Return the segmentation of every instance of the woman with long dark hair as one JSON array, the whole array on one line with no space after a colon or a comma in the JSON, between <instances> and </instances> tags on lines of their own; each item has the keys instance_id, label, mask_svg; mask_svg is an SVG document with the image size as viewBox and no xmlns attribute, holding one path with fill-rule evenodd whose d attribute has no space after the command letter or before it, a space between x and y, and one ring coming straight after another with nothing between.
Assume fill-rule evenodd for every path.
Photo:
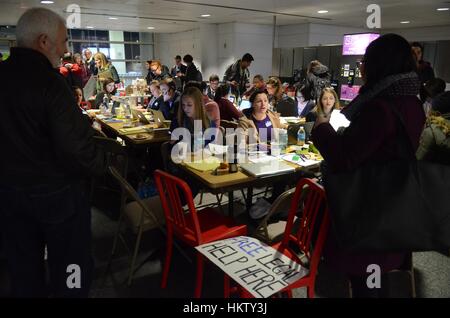
<instances>
[{"instance_id":1,"label":"woman with long dark hair","mask_svg":"<svg viewBox=\"0 0 450 318\"><path fill-rule=\"evenodd\" d=\"M420 101L417 97L420 86L420 82L416 72L416 66L409 43L401 36L394 34L386 34L371 43L368 47L364 56L361 70L364 83L357 98L342 112L352 123L339 135L329 123L330 117L319 113L312 134L313 141L323 156L330 172L346 172L353 171L366 164L381 164L401 158L398 135L402 128L394 109L395 108L404 121L406 133L414 149L417 149L425 120L425 115ZM348 275L352 284L354 295L363 297L380 296L378 289L369 289L366 284L367 272L368 265L373 264L379 265L382 274L398 268L404 263L407 255L400 253L382 253L378 254L364 253L356 255L341 251L335 244L336 240L329 236L325 252L325 257L334 268ZM352 191L352 189L342 189L342 191Z\"/></svg>"}]
</instances>

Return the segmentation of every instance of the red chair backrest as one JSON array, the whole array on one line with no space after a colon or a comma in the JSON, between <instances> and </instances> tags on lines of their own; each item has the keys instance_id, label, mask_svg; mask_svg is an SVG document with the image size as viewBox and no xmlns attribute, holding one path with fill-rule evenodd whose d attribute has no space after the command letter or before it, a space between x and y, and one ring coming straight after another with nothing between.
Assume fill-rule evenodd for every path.
<instances>
[{"instance_id":1,"label":"red chair backrest","mask_svg":"<svg viewBox=\"0 0 450 318\"><path fill-rule=\"evenodd\" d=\"M289 212L285 233L280 248L289 248L289 242L296 244L309 260L310 275L315 275L320 258L322 249L328 233L329 225L329 221L328 208L326 200L325 192L322 186L309 179L304 178L298 182ZM293 234L294 219L299 210L299 204L303 205L301 211L300 224L297 230ZM310 250L313 244L313 251Z\"/></svg>"},{"instance_id":2,"label":"red chair backrest","mask_svg":"<svg viewBox=\"0 0 450 318\"><path fill-rule=\"evenodd\" d=\"M166 172L157 169L154 174L157 187L165 215L166 223L169 231L174 231L181 238L187 239L192 242L196 242L197 245L201 244L202 238L196 209L193 200L192 193L186 182ZM184 197L188 206L189 214L184 211L180 195L181 193Z\"/></svg>"}]
</instances>

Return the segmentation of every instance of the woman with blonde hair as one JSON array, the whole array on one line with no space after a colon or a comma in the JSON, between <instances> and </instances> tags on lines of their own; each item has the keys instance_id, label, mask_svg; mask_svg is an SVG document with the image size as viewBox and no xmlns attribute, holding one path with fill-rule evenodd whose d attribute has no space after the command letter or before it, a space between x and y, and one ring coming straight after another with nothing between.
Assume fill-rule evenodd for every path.
<instances>
[{"instance_id":1,"label":"woman with blonde hair","mask_svg":"<svg viewBox=\"0 0 450 318\"><path fill-rule=\"evenodd\" d=\"M101 92L103 87L103 82L107 80L105 79L111 78L113 79L115 84L116 84L120 83L120 79L116 69L107 59L105 55L101 52L97 52L94 56L94 58L95 64L98 70L96 87L97 93Z\"/></svg>"},{"instance_id":2,"label":"woman with blonde hair","mask_svg":"<svg viewBox=\"0 0 450 318\"><path fill-rule=\"evenodd\" d=\"M318 98L316 106L306 115L306 122L315 122L318 116L330 117L332 113L335 109L340 110L340 103L337 94L333 88L324 88L320 94L319 98Z\"/></svg>"}]
</instances>

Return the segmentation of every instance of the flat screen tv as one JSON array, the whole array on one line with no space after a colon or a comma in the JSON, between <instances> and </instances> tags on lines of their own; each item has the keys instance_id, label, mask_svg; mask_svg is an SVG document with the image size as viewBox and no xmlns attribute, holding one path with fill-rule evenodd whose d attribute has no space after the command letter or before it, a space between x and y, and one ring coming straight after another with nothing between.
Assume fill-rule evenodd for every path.
<instances>
[{"instance_id":1,"label":"flat screen tv","mask_svg":"<svg viewBox=\"0 0 450 318\"><path fill-rule=\"evenodd\" d=\"M364 55L367 47L371 42L380 37L380 34L374 33L363 33L359 34L352 34L344 35L342 55Z\"/></svg>"},{"instance_id":2,"label":"flat screen tv","mask_svg":"<svg viewBox=\"0 0 450 318\"><path fill-rule=\"evenodd\" d=\"M357 85L349 86L345 84L343 84L341 85L340 96L340 100L347 101L351 101L359 94L359 90L361 86Z\"/></svg>"}]
</instances>

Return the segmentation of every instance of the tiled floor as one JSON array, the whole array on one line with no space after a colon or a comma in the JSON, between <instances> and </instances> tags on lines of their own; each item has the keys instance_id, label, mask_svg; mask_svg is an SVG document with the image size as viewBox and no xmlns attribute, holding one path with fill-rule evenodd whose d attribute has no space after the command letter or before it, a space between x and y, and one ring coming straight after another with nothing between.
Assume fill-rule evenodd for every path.
<instances>
[{"instance_id":1,"label":"tiled floor","mask_svg":"<svg viewBox=\"0 0 450 318\"><path fill-rule=\"evenodd\" d=\"M108 259L117 225L116 221L117 209L103 206L101 211L97 208L93 208L93 253L95 260L95 277L91 290L90 296L97 298L123 297L156 298L188 298L193 296L194 290L195 269L194 264L185 258L175 249L167 288L162 290L159 286L161 277L161 262L164 256L165 236L158 230L151 230L144 234L137 264L142 264L135 273L131 287L126 286L126 280L128 276L129 256L122 244L108 274L104 275ZM450 297L450 257L436 252L415 253L413 259L415 270L416 292L418 297L439 297L446 298ZM319 269L316 288L316 297L325 298L348 297L348 288L347 281L341 276L331 271L322 265ZM223 275L213 264L207 264L205 274L203 292L202 296L206 298L215 298L222 297ZM388 297L409 297L410 285L409 275L403 272L399 272L388 275L389 291ZM7 296L9 284L4 261L0 257L0 296ZM249 222L250 226L255 224L248 218L241 200L239 203L240 194L235 191L236 201L234 207L240 221ZM306 297L305 289L299 289L294 292L294 297ZM205 195L203 203L216 202L215 196ZM193 249L183 246L183 249L190 258L194 259ZM134 243L134 236L128 232L125 236L130 244ZM227 196L222 201L226 204Z\"/></svg>"}]
</instances>

